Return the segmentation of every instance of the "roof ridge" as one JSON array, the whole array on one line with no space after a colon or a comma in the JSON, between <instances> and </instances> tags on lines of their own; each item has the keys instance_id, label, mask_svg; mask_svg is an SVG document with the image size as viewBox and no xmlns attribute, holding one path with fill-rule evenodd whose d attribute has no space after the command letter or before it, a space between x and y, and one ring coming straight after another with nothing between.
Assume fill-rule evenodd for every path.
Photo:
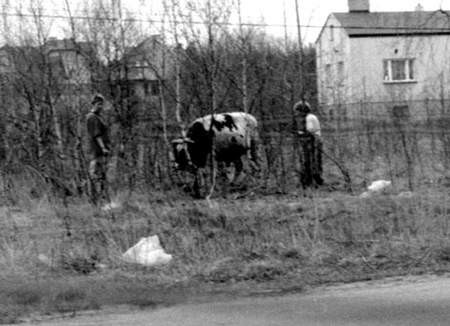
<instances>
[{"instance_id":1,"label":"roof ridge","mask_svg":"<svg viewBox=\"0 0 450 326\"><path fill-rule=\"evenodd\" d=\"M450 11L445 11L440 10L436 11L410 11L388 12L356 13L335 13L333 14L347 33L349 37L364 36L384 36L401 35L450 34Z\"/></svg>"},{"instance_id":2,"label":"roof ridge","mask_svg":"<svg viewBox=\"0 0 450 326\"><path fill-rule=\"evenodd\" d=\"M439 10L421 11L414 10L408 11L373 11L367 12L363 11L351 12L334 12L331 14L342 14L359 15L378 14L390 14L409 13L417 13L422 14L429 13L427 14L434 13L450 13L450 10L446 10L438 9Z\"/></svg>"}]
</instances>

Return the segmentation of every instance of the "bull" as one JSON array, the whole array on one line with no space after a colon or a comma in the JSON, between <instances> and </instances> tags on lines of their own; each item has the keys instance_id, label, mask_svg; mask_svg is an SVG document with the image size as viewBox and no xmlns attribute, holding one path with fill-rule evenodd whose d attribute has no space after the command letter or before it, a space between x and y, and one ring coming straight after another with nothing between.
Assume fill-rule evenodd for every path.
<instances>
[{"instance_id":1,"label":"bull","mask_svg":"<svg viewBox=\"0 0 450 326\"><path fill-rule=\"evenodd\" d=\"M233 112L229 113L222 113L204 116L195 120L189 125L186 133L186 137L176 139L172 141L173 156L176 168L180 170L189 171L195 174L197 183L197 176L200 169L205 168L208 164L210 156L214 148L214 157L217 163L222 163L227 167L234 165L235 171L233 181L237 180L242 175L243 167L243 163L242 159L245 155L249 154L250 161L255 169L259 169L257 153L258 139L258 124L256 118L248 113L240 112Z\"/></svg>"}]
</instances>

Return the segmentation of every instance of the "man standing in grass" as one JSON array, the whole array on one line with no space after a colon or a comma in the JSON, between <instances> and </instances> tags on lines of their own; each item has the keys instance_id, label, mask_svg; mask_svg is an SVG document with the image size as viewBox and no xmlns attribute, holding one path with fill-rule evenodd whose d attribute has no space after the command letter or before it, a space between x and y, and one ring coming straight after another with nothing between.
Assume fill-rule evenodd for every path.
<instances>
[{"instance_id":1,"label":"man standing in grass","mask_svg":"<svg viewBox=\"0 0 450 326\"><path fill-rule=\"evenodd\" d=\"M322 176L322 149L321 130L319 121L316 115L312 114L310 104L304 100L297 102L294 106L294 112L300 117L300 129L298 132L301 141L302 165L301 182L304 188L313 185L318 186L323 185L324 182Z\"/></svg>"},{"instance_id":2,"label":"man standing in grass","mask_svg":"<svg viewBox=\"0 0 450 326\"><path fill-rule=\"evenodd\" d=\"M104 98L100 93L93 96L91 103L93 105L91 110L87 115L86 119L89 151L89 168L90 190L90 195L93 202L97 203L100 198L107 199L106 178L107 162L107 158L110 151L109 132L108 127L101 115L104 107Z\"/></svg>"}]
</instances>

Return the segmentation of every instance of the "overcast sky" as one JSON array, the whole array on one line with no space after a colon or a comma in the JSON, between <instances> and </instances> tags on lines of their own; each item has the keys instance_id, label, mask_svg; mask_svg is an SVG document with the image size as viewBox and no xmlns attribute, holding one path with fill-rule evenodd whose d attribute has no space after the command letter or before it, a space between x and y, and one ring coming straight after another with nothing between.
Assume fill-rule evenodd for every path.
<instances>
[{"instance_id":1,"label":"overcast sky","mask_svg":"<svg viewBox=\"0 0 450 326\"><path fill-rule=\"evenodd\" d=\"M276 26L267 27L267 31L281 37L285 34L282 26L284 21L284 8L286 8L286 17L289 28L289 33L295 37L296 29L295 0L241 0L243 21L260 23L263 19L265 23ZM298 0L302 32L305 43L313 43L316 39L321 27L324 23L328 15L333 12L348 12L348 0ZM414 11L419 2L425 10L437 10L441 8L445 10L450 10L450 0L370 0L370 11ZM123 0L122 3L132 8L142 8L142 0ZM145 3L156 3L153 9L157 8L157 3L163 0L146 0Z\"/></svg>"},{"instance_id":2,"label":"overcast sky","mask_svg":"<svg viewBox=\"0 0 450 326\"><path fill-rule=\"evenodd\" d=\"M263 22L267 24L266 31L277 36L282 37L284 34L283 21L284 23L284 8L286 8L286 18L288 26L288 32L293 39L296 35L295 0L240 0L241 2L243 21L250 23L259 23ZM329 14L333 12L348 12L348 4L347 0L298 0L303 39L305 43L314 43L321 28ZM370 11L413 11L419 2L425 10L437 10L439 9L450 10L450 0L370 0ZM122 4L142 18L146 19L151 18L158 19L157 13L163 0L122 0ZM48 13L56 13L60 14L65 12L65 0L41 0L47 4ZM97 0L68 0L72 10L75 14L80 7L80 3ZM61 33L56 31L58 24L54 23L54 34ZM13 5L17 1L10 1ZM238 0L230 0L236 3Z\"/></svg>"},{"instance_id":3,"label":"overcast sky","mask_svg":"<svg viewBox=\"0 0 450 326\"><path fill-rule=\"evenodd\" d=\"M333 12L348 12L348 0L298 0L300 8L300 17L302 28L303 37L306 43L315 41L322 25L324 24L328 15ZM425 10L437 10L441 8L445 10L450 10L450 0L370 0L370 11L414 11L419 2ZM243 8L251 17L264 16L268 24L279 24L283 22L283 0L241 0ZM295 0L284 0L287 10L288 24L295 25ZM283 31L279 28L273 28L273 32L280 33ZM296 28L291 28L293 34Z\"/></svg>"}]
</instances>

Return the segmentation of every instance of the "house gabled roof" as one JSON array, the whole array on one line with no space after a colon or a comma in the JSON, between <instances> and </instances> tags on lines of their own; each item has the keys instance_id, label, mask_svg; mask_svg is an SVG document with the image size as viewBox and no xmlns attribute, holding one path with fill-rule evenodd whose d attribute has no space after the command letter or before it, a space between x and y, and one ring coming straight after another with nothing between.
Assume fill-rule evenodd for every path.
<instances>
[{"instance_id":1,"label":"house gabled roof","mask_svg":"<svg viewBox=\"0 0 450 326\"><path fill-rule=\"evenodd\" d=\"M72 39L63 39L51 38L44 44L44 48L47 53L54 52L62 52L66 51L71 52L77 52L78 54L85 55L91 54L93 51L93 44L89 42L76 41Z\"/></svg>"},{"instance_id":2,"label":"house gabled roof","mask_svg":"<svg viewBox=\"0 0 450 326\"><path fill-rule=\"evenodd\" d=\"M163 66L160 60L162 55L160 51L164 45L160 35L156 34L148 37L136 45L128 47L127 46L122 57L122 58L112 63L111 66L115 73L114 80L119 81L119 80L134 81L147 81L156 80L159 78L158 74L161 74L160 69L161 71Z\"/></svg>"},{"instance_id":3,"label":"house gabled roof","mask_svg":"<svg viewBox=\"0 0 450 326\"><path fill-rule=\"evenodd\" d=\"M153 50L154 51L157 46L161 46L162 45L161 36L158 34L154 35L152 35L148 37L135 46L127 47L125 51L124 57L128 58L149 56L151 51Z\"/></svg>"},{"instance_id":4,"label":"house gabled roof","mask_svg":"<svg viewBox=\"0 0 450 326\"><path fill-rule=\"evenodd\" d=\"M349 37L400 36L437 35L450 35L450 11L440 11L422 11L400 12L363 12L333 13L333 14L345 30Z\"/></svg>"}]
</instances>

